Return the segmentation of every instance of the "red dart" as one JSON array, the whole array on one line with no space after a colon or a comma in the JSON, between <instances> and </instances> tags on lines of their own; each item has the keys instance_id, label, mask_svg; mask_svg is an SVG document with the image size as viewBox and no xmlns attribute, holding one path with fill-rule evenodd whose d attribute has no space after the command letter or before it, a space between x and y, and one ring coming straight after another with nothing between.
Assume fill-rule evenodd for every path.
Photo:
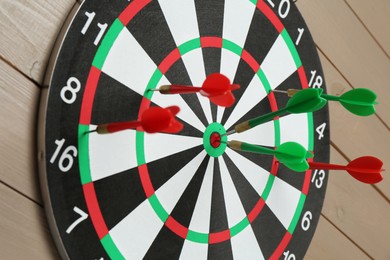
<instances>
[{"instance_id":1,"label":"red dart","mask_svg":"<svg viewBox=\"0 0 390 260\"><path fill-rule=\"evenodd\" d=\"M152 91L156 90L163 94L182 94L199 93L203 96L208 97L210 101L219 106L228 107L235 103L235 98L231 92L240 88L239 84L231 84L230 80L225 76L219 73L209 74L204 82L201 87L190 86L178 85L166 85L162 86L158 89L149 89Z\"/></svg>"},{"instance_id":2,"label":"red dart","mask_svg":"<svg viewBox=\"0 0 390 260\"><path fill-rule=\"evenodd\" d=\"M175 133L179 132L183 129L183 125L175 119L175 117L181 109L177 106L171 106L164 109L159 107L152 107L147 110L142 114L141 119L142 127L145 132L152 133L160 132L171 133Z\"/></svg>"},{"instance_id":3,"label":"red dart","mask_svg":"<svg viewBox=\"0 0 390 260\"><path fill-rule=\"evenodd\" d=\"M113 133L129 129L136 129L140 131L144 131L148 133L155 133L159 132L170 133L176 133L182 130L183 126L180 122L175 119L175 117L180 110L180 108L176 106L171 106L166 108L156 107L152 107L148 109L143 112L139 121L132 121L103 124L97 126L96 130L90 132L96 131L98 134Z\"/></svg>"},{"instance_id":4,"label":"red dart","mask_svg":"<svg viewBox=\"0 0 390 260\"><path fill-rule=\"evenodd\" d=\"M368 184L372 184L377 183L383 180L381 173L383 171L382 167L384 163L376 157L368 156L364 156L355 159L348 163L346 166L331 164L316 162L309 162L310 169L314 169L337 170L344 170L348 172L351 176L360 181Z\"/></svg>"}]
</instances>

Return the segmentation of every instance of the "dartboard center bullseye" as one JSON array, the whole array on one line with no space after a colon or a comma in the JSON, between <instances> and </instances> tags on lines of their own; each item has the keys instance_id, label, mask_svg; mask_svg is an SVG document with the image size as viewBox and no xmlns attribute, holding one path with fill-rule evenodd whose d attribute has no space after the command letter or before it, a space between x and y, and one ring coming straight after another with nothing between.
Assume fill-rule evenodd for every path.
<instances>
[{"instance_id":1,"label":"dartboard center bullseye","mask_svg":"<svg viewBox=\"0 0 390 260\"><path fill-rule=\"evenodd\" d=\"M221 142L221 136L218 132L214 132L210 137L210 143L213 148L218 148L220 146Z\"/></svg>"},{"instance_id":2,"label":"dartboard center bullseye","mask_svg":"<svg viewBox=\"0 0 390 260\"><path fill-rule=\"evenodd\" d=\"M227 136L225 135L226 131L225 129L220 123L214 122L207 127L203 136L203 145L205 149L208 154L209 155L213 157L218 157L224 153L227 146Z\"/></svg>"}]
</instances>

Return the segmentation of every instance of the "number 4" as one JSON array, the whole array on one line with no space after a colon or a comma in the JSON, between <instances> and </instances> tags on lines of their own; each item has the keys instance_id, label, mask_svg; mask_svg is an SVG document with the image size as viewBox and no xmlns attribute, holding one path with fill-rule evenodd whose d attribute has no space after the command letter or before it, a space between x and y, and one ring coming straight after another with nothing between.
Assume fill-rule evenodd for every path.
<instances>
[{"instance_id":1,"label":"number 4","mask_svg":"<svg viewBox=\"0 0 390 260\"><path fill-rule=\"evenodd\" d=\"M316 132L319 134L318 139L319 140L321 140L324 136L324 132L326 128L326 125L328 124L324 123L322 124L316 128Z\"/></svg>"},{"instance_id":2,"label":"number 4","mask_svg":"<svg viewBox=\"0 0 390 260\"><path fill-rule=\"evenodd\" d=\"M69 234L70 234L75 227L80 223L86 219L88 218L88 214L83 211L77 207L75 206L72 210L81 216L76 220L67 228L66 233Z\"/></svg>"}]
</instances>

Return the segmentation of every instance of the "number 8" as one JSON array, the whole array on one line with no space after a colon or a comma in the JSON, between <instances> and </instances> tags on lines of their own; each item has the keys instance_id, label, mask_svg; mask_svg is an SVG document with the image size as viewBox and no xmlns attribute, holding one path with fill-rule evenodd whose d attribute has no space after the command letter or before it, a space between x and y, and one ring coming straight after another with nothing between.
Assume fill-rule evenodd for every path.
<instances>
[{"instance_id":1,"label":"number 8","mask_svg":"<svg viewBox=\"0 0 390 260\"><path fill-rule=\"evenodd\" d=\"M80 82L77 78L73 77L70 77L67 81L67 85L63 87L60 93L60 95L62 99L65 103L70 104L74 103L76 99L76 94L80 91L81 87L81 83ZM68 91L71 95L70 98L66 96L66 94Z\"/></svg>"}]
</instances>

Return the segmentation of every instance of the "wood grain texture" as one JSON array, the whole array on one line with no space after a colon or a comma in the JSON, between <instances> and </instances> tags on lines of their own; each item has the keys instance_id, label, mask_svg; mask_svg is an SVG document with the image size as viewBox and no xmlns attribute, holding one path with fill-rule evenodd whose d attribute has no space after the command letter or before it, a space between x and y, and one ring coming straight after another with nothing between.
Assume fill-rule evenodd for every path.
<instances>
[{"instance_id":1,"label":"wood grain texture","mask_svg":"<svg viewBox=\"0 0 390 260\"><path fill-rule=\"evenodd\" d=\"M2 181L34 200L40 202L40 194L38 182L36 142L36 122L38 109L39 89L36 85L7 64L0 60L0 118L2 123L0 125L0 164L1 166L0 177Z\"/></svg>"},{"instance_id":2,"label":"wood grain texture","mask_svg":"<svg viewBox=\"0 0 390 260\"><path fill-rule=\"evenodd\" d=\"M386 127L376 116L362 117L357 116L350 113L337 102L329 102L331 133L331 140L347 157L350 160L367 155L371 155L380 158L384 163L385 167L390 164L390 153L389 149L390 141L390 132ZM324 71L328 92L333 95L339 95L347 91L352 89L339 72L335 69L327 58L321 52L320 57ZM386 172L383 173L385 177L383 181L376 185L386 196L390 201L390 178L386 178Z\"/></svg>"},{"instance_id":3,"label":"wood grain texture","mask_svg":"<svg viewBox=\"0 0 390 260\"><path fill-rule=\"evenodd\" d=\"M0 0L0 37L1 41L0 48L0 55L24 74L36 82L41 83L50 53L60 28L67 14L76 1L74 0L62 0L56 1L36 0L32 1L18 0Z\"/></svg>"},{"instance_id":4,"label":"wood grain texture","mask_svg":"<svg viewBox=\"0 0 390 260\"><path fill-rule=\"evenodd\" d=\"M297 5L305 19L316 43L342 74L351 85L356 88L363 87L373 89L377 94L380 105L376 107L378 115L390 126L390 104L386 98L388 95L388 87L390 80L390 61L383 51L377 43L348 6L343 0L331 0L327 1L319 0L299 0ZM389 12L386 16L390 16Z\"/></svg>"},{"instance_id":5,"label":"wood grain texture","mask_svg":"<svg viewBox=\"0 0 390 260\"><path fill-rule=\"evenodd\" d=\"M42 208L35 201L41 204L36 165L36 123L39 89L33 82L41 83L53 44L65 19L76 0L46 1L0 0L0 119L4 122L0 126L0 231L0 259L57 259L55 248L49 234ZM365 87L373 89L379 96L378 115L389 127L390 123L390 110L388 85L390 81L389 40L389 1L385 0L364 1L360 0L298 0L298 6L303 15L320 50L329 93L339 95L353 87ZM385 180L375 187L358 183L346 173L332 172L330 178L321 220L305 259L365 259L369 257L377 259L390 259L388 242L390 234L389 222L390 216L390 183L388 173L384 173ZM361 155L371 154L382 158L385 163L384 168L389 168L390 163L389 138L389 128L376 117L361 118L349 114L339 104L334 103L330 105L331 139L335 146L345 157L333 148L331 158L333 162L342 164Z\"/></svg>"},{"instance_id":6,"label":"wood grain texture","mask_svg":"<svg viewBox=\"0 0 390 260\"><path fill-rule=\"evenodd\" d=\"M325 259L362 259L371 259L361 250L347 237L343 234L335 227L325 217L321 216L314 237L310 246L305 256L306 259L318 260Z\"/></svg>"},{"instance_id":7,"label":"wood grain texture","mask_svg":"<svg viewBox=\"0 0 390 260\"><path fill-rule=\"evenodd\" d=\"M347 173L340 171L332 171L330 173L326 196L322 213L328 219L339 229L358 245L371 257L375 259L390 259L389 234L390 236L390 210L389 203L379 194L375 190L371 185L367 185L356 181ZM332 148L331 153L331 161L337 164L344 164L347 162L336 150Z\"/></svg>"},{"instance_id":8,"label":"wood grain texture","mask_svg":"<svg viewBox=\"0 0 390 260\"><path fill-rule=\"evenodd\" d=\"M55 248L48 229L45 216L42 208L35 203L2 184L0 184L0 220L0 228L1 232L0 237L0 259L38 259L42 260L47 259L49 260L58 259L58 255Z\"/></svg>"},{"instance_id":9,"label":"wood grain texture","mask_svg":"<svg viewBox=\"0 0 390 260\"><path fill-rule=\"evenodd\" d=\"M384 50L389 57L390 55L390 27L389 29L390 21L390 1L386 0L377 0L363 1L349 0L345 0L350 7L356 14L362 22Z\"/></svg>"}]
</instances>

